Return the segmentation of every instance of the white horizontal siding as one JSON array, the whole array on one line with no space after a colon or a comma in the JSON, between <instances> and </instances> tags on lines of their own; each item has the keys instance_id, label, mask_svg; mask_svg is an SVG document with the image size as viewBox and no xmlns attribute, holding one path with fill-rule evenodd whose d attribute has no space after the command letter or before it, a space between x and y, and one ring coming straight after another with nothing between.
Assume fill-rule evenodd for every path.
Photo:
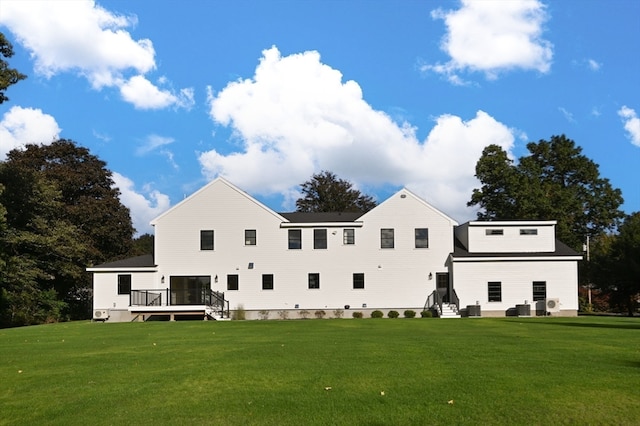
<instances>
[{"instance_id":1,"label":"white horizontal siding","mask_svg":"<svg viewBox=\"0 0 640 426\"><path fill-rule=\"evenodd\" d=\"M487 225L477 226L468 226L468 241L466 245L469 252L476 253L483 253L500 252L504 253L529 252L555 252L555 229L553 225L542 226L540 225L530 225L524 224L504 226L491 225L488 222ZM535 229L538 235L520 235L520 229ZM503 231L503 235L487 235L485 231L499 229Z\"/></svg>"}]
</instances>

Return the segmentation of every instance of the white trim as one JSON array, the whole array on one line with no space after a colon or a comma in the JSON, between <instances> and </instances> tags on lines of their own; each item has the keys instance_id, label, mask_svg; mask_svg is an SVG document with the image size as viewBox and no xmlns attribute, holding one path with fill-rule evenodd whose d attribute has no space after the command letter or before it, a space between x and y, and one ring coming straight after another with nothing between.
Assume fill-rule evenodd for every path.
<instances>
[{"instance_id":1,"label":"white trim","mask_svg":"<svg viewBox=\"0 0 640 426\"><path fill-rule=\"evenodd\" d=\"M466 223L470 226L482 226L486 227L501 226L545 226L556 225L558 221L531 221L525 220L503 221L470 221Z\"/></svg>"},{"instance_id":2,"label":"white trim","mask_svg":"<svg viewBox=\"0 0 640 426\"><path fill-rule=\"evenodd\" d=\"M107 272L111 273L122 272L144 272L151 273L158 272L158 267L126 267L92 267L86 268L86 271L91 272Z\"/></svg>"},{"instance_id":3,"label":"white trim","mask_svg":"<svg viewBox=\"0 0 640 426\"><path fill-rule=\"evenodd\" d=\"M575 261L582 260L582 256L528 256L506 257L502 256L490 257L457 257L451 256L451 262L485 262L508 261Z\"/></svg>"},{"instance_id":4,"label":"white trim","mask_svg":"<svg viewBox=\"0 0 640 426\"><path fill-rule=\"evenodd\" d=\"M363 226L363 222L359 221L355 222L316 222L312 223L304 222L284 222L280 224L280 228L359 228Z\"/></svg>"}]
</instances>

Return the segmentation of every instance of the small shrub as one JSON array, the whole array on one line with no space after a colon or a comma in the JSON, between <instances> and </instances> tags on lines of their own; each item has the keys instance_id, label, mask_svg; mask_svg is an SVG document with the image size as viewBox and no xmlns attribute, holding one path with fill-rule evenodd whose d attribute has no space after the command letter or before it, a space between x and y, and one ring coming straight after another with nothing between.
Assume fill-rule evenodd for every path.
<instances>
[{"instance_id":1,"label":"small shrub","mask_svg":"<svg viewBox=\"0 0 640 426\"><path fill-rule=\"evenodd\" d=\"M353 312L352 315L352 317L357 319L362 318L363 318L363 313L361 312Z\"/></svg>"},{"instance_id":2,"label":"small shrub","mask_svg":"<svg viewBox=\"0 0 640 426\"><path fill-rule=\"evenodd\" d=\"M426 310L421 312L421 317L424 318L432 318L433 316L432 312L430 310Z\"/></svg>"},{"instance_id":3,"label":"small shrub","mask_svg":"<svg viewBox=\"0 0 640 426\"><path fill-rule=\"evenodd\" d=\"M335 318L342 318L344 314L344 310L340 309L337 309L333 311L333 314Z\"/></svg>"},{"instance_id":4,"label":"small shrub","mask_svg":"<svg viewBox=\"0 0 640 426\"><path fill-rule=\"evenodd\" d=\"M280 310L282 311L278 311L278 315L281 320L285 320L289 318L289 312L285 310Z\"/></svg>"},{"instance_id":5,"label":"small shrub","mask_svg":"<svg viewBox=\"0 0 640 426\"><path fill-rule=\"evenodd\" d=\"M309 317L310 313L308 310L302 309L304 310L299 311L299 314L301 318L306 319Z\"/></svg>"},{"instance_id":6,"label":"small shrub","mask_svg":"<svg viewBox=\"0 0 640 426\"><path fill-rule=\"evenodd\" d=\"M407 318L414 318L416 316L416 312L412 310L405 310L404 313L404 317Z\"/></svg>"},{"instance_id":7,"label":"small shrub","mask_svg":"<svg viewBox=\"0 0 640 426\"><path fill-rule=\"evenodd\" d=\"M235 311L233 311L232 315L232 319L235 320L245 320L246 318L246 312L242 304L241 304L237 306Z\"/></svg>"},{"instance_id":8,"label":"small shrub","mask_svg":"<svg viewBox=\"0 0 640 426\"><path fill-rule=\"evenodd\" d=\"M375 311L371 312L371 318L383 318L384 315L382 311L378 310L373 310Z\"/></svg>"},{"instance_id":9,"label":"small shrub","mask_svg":"<svg viewBox=\"0 0 640 426\"><path fill-rule=\"evenodd\" d=\"M323 319L326 314L327 313L323 310L318 310L314 312L316 319Z\"/></svg>"},{"instance_id":10,"label":"small shrub","mask_svg":"<svg viewBox=\"0 0 640 426\"><path fill-rule=\"evenodd\" d=\"M389 311L388 314L387 314L389 318L397 318L399 317L399 313L397 311L393 310Z\"/></svg>"},{"instance_id":11,"label":"small shrub","mask_svg":"<svg viewBox=\"0 0 640 426\"><path fill-rule=\"evenodd\" d=\"M270 312L267 310L260 310L259 313L260 319L263 320L267 320L269 317Z\"/></svg>"}]
</instances>

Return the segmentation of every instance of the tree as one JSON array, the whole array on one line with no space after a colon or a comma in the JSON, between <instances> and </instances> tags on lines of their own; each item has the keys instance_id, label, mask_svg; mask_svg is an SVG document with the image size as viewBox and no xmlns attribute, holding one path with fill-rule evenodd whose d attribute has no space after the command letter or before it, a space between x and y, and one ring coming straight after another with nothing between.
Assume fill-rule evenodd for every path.
<instances>
[{"instance_id":1,"label":"tree","mask_svg":"<svg viewBox=\"0 0 640 426\"><path fill-rule=\"evenodd\" d=\"M476 166L476 176L482 184L481 189L474 189L468 206L479 206L478 220L506 220L511 219L534 220L557 220L557 238L579 251L587 236L594 237L615 228L624 214L619 208L623 201L621 191L612 187L608 179L600 177L598 165L582 154L582 149L576 146L575 142L562 135L551 137L550 141L543 140L527 144L530 155L521 157L517 163L513 162L498 145L490 145L485 149Z\"/></svg>"},{"instance_id":2,"label":"tree","mask_svg":"<svg viewBox=\"0 0 640 426\"><path fill-rule=\"evenodd\" d=\"M35 262L48 263L40 268L46 272L50 264L63 273L46 273L34 280L43 289L43 277L52 278L48 282L67 306L66 315L73 319L86 318L90 311L91 276L84 271L87 266L119 258L128 254L131 248L133 232L129 210L119 202L119 190L113 187L114 183L105 163L71 141L59 140L47 146L27 145L24 150L12 150L3 164L0 184L4 184L5 190L0 202L7 210L7 239L14 235L18 238L14 245L16 254ZM52 255L48 258L20 244L21 238L36 241L38 247L49 250ZM21 193L29 193L29 182L37 182L40 186L32 190L35 195L30 199L20 200ZM62 247L68 248L71 252L59 253ZM25 269L28 265L15 264L16 268ZM57 251L50 248L52 244L61 246ZM35 282L24 278L23 283ZM16 286L22 279L15 278ZM39 191L47 196L37 196ZM49 199L53 205L43 202Z\"/></svg>"},{"instance_id":3,"label":"tree","mask_svg":"<svg viewBox=\"0 0 640 426\"><path fill-rule=\"evenodd\" d=\"M9 68L8 62L3 59L0 59L0 104L9 99L4 95L8 87L26 78L26 74L25 76L15 69ZM4 34L0 32L0 54L7 59L13 56L13 47L9 41L5 38Z\"/></svg>"},{"instance_id":4,"label":"tree","mask_svg":"<svg viewBox=\"0 0 640 426\"><path fill-rule=\"evenodd\" d=\"M604 240L608 242L604 250L597 251L592 260L595 264L594 279L605 293L609 294L612 307L625 309L630 317L637 311L640 298L640 211L627 216L618 229L617 234L607 235Z\"/></svg>"},{"instance_id":5,"label":"tree","mask_svg":"<svg viewBox=\"0 0 640 426\"><path fill-rule=\"evenodd\" d=\"M338 179L336 175L327 171L323 171L317 174L314 174L310 181L301 184L301 191L304 196L296 201L297 212L367 212L376 206L375 200L371 197L367 195L363 195L360 191L352 188L352 184L346 180Z\"/></svg>"},{"instance_id":6,"label":"tree","mask_svg":"<svg viewBox=\"0 0 640 426\"><path fill-rule=\"evenodd\" d=\"M63 283L74 282L83 278L84 270L81 259L86 249L77 228L60 216L62 208L60 192L37 173L29 170L10 170L5 163L0 163L0 180L7 186L0 196L0 200L6 208L6 221L0 235L0 256L1 260L0 279L0 326L26 325L60 320L63 316L63 309L68 305L58 297L58 289Z\"/></svg>"}]
</instances>

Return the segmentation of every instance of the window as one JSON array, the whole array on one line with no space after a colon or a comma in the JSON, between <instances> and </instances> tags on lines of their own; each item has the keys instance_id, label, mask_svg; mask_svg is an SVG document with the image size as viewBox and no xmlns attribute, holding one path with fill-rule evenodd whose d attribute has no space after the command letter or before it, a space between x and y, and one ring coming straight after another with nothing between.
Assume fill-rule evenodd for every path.
<instances>
[{"instance_id":1,"label":"window","mask_svg":"<svg viewBox=\"0 0 640 426\"><path fill-rule=\"evenodd\" d=\"M299 229L292 229L288 230L288 248L291 249L301 249L302 247L302 231Z\"/></svg>"},{"instance_id":2,"label":"window","mask_svg":"<svg viewBox=\"0 0 640 426\"><path fill-rule=\"evenodd\" d=\"M343 244L346 245L354 245L355 243L355 229L344 229L343 232Z\"/></svg>"},{"instance_id":3,"label":"window","mask_svg":"<svg viewBox=\"0 0 640 426\"><path fill-rule=\"evenodd\" d=\"M171 276L169 280L170 282L170 293L169 298L171 305L202 305L211 303L210 299L211 281L211 276ZM161 300L164 301L164 294Z\"/></svg>"},{"instance_id":4,"label":"window","mask_svg":"<svg viewBox=\"0 0 640 426\"><path fill-rule=\"evenodd\" d=\"M203 250L214 250L214 231L212 230L201 230L200 233L200 249Z\"/></svg>"},{"instance_id":5,"label":"window","mask_svg":"<svg viewBox=\"0 0 640 426\"><path fill-rule=\"evenodd\" d=\"M327 247L327 230L325 229L314 229L314 249L326 249Z\"/></svg>"},{"instance_id":6,"label":"window","mask_svg":"<svg viewBox=\"0 0 640 426\"><path fill-rule=\"evenodd\" d=\"M245 245L252 246L256 245L257 241L256 230L245 230Z\"/></svg>"},{"instance_id":7,"label":"window","mask_svg":"<svg viewBox=\"0 0 640 426\"><path fill-rule=\"evenodd\" d=\"M235 290L239 290L239 276L234 274L232 275L227 275L227 290L231 291Z\"/></svg>"},{"instance_id":8,"label":"window","mask_svg":"<svg viewBox=\"0 0 640 426\"><path fill-rule=\"evenodd\" d=\"M123 294L130 294L131 292L131 275L118 275L118 294L122 295Z\"/></svg>"},{"instance_id":9,"label":"window","mask_svg":"<svg viewBox=\"0 0 640 426\"><path fill-rule=\"evenodd\" d=\"M364 273L354 273L353 276L353 289L364 289L365 285L364 277Z\"/></svg>"},{"instance_id":10,"label":"window","mask_svg":"<svg viewBox=\"0 0 640 426\"><path fill-rule=\"evenodd\" d=\"M489 236L494 235L503 235L504 233L503 229L486 229L485 232L485 234Z\"/></svg>"},{"instance_id":11,"label":"window","mask_svg":"<svg viewBox=\"0 0 640 426\"><path fill-rule=\"evenodd\" d=\"M319 277L320 273L309 273L308 276L308 288L311 289L319 289L320 287Z\"/></svg>"},{"instance_id":12,"label":"window","mask_svg":"<svg viewBox=\"0 0 640 426\"><path fill-rule=\"evenodd\" d=\"M273 274L263 274L262 277L262 289L265 290L273 290L274 288L274 278Z\"/></svg>"},{"instance_id":13,"label":"window","mask_svg":"<svg viewBox=\"0 0 640 426\"><path fill-rule=\"evenodd\" d=\"M538 301L547 299L546 298L546 281L534 281L533 284L533 301Z\"/></svg>"},{"instance_id":14,"label":"window","mask_svg":"<svg viewBox=\"0 0 640 426\"><path fill-rule=\"evenodd\" d=\"M386 228L381 229L381 248L394 248L394 229L392 228Z\"/></svg>"},{"instance_id":15,"label":"window","mask_svg":"<svg viewBox=\"0 0 640 426\"><path fill-rule=\"evenodd\" d=\"M501 302L501 282L488 282L488 301L491 302Z\"/></svg>"},{"instance_id":16,"label":"window","mask_svg":"<svg viewBox=\"0 0 640 426\"><path fill-rule=\"evenodd\" d=\"M415 248L429 248L428 228L416 228L415 231Z\"/></svg>"},{"instance_id":17,"label":"window","mask_svg":"<svg viewBox=\"0 0 640 426\"><path fill-rule=\"evenodd\" d=\"M538 230L536 229L520 229L519 233L521 234L519 235L536 235L538 234Z\"/></svg>"}]
</instances>

